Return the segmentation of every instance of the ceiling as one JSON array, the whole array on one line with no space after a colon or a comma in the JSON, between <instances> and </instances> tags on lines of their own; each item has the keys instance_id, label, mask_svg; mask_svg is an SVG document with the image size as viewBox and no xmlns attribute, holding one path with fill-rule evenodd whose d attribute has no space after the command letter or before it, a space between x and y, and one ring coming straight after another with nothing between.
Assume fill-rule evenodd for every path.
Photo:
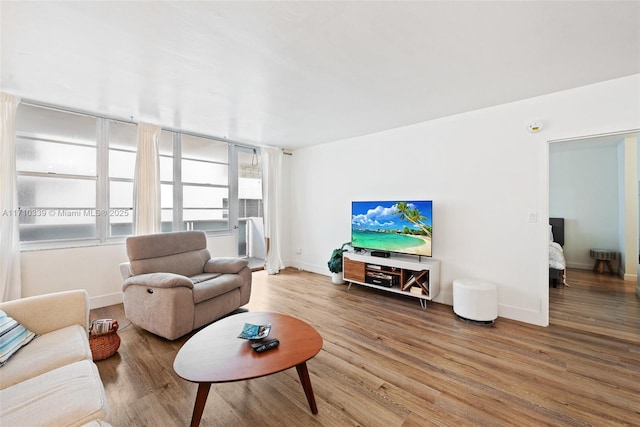
<instances>
[{"instance_id":1,"label":"ceiling","mask_svg":"<svg viewBox=\"0 0 640 427\"><path fill-rule=\"evenodd\" d=\"M293 149L348 138L620 77L640 73L640 1L513 1L505 2L478 1L370 2L363 1L223 2L206 1L82 2L0 2L1 34L1 90L30 100L118 118L156 123L166 127L223 138L253 145L267 145Z\"/></svg>"}]
</instances>

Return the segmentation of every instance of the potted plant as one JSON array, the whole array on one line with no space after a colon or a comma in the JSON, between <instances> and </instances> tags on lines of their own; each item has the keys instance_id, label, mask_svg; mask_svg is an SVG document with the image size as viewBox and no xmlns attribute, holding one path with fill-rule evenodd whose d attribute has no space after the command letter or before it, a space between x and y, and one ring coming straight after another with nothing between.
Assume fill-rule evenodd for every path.
<instances>
[{"instance_id":1,"label":"potted plant","mask_svg":"<svg viewBox=\"0 0 640 427\"><path fill-rule=\"evenodd\" d=\"M330 258L328 264L329 269L332 274L332 282L335 284L340 284L344 283L342 272L343 270L343 253L346 251L345 246L349 245L352 242L346 242L341 245L341 247L333 250Z\"/></svg>"}]
</instances>

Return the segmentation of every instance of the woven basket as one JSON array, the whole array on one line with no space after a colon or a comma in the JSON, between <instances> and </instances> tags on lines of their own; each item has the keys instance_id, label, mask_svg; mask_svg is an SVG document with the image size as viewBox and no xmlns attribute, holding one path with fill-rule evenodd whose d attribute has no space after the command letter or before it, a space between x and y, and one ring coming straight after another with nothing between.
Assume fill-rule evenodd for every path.
<instances>
[{"instance_id":1,"label":"woven basket","mask_svg":"<svg viewBox=\"0 0 640 427\"><path fill-rule=\"evenodd\" d=\"M121 340L117 333L118 325L117 320L114 320L111 330L107 332L96 334L90 333L89 338L89 342L92 354L93 361L98 361L110 357L116 353L120 345Z\"/></svg>"}]
</instances>

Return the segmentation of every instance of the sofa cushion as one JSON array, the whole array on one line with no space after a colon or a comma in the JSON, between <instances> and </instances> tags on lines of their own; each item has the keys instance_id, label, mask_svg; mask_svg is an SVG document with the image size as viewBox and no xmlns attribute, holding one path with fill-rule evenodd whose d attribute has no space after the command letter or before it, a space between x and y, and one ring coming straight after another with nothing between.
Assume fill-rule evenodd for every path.
<instances>
[{"instance_id":1,"label":"sofa cushion","mask_svg":"<svg viewBox=\"0 0 640 427\"><path fill-rule=\"evenodd\" d=\"M245 258L222 257L218 257L209 259L204 266L204 271L208 273L227 273L234 274L239 272L243 268L247 266L249 261Z\"/></svg>"},{"instance_id":2,"label":"sofa cushion","mask_svg":"<svg viewBox=\"0 0 640 427\"><path fill-rule=\"evenodd\" d=\"M19 350L31 342L36 337L35 333L30 331L20 323L11 317L7 315L4 311L0 310L0 367L4 366L9 359Z\"/></svg>"},{"instance_id":3,"label":"sofa cushion","mask_svg":"<svg viewBox=\"0 0 640 427\"><path fill-rule=\"evenodd\" d=\"M2 425L11 426L81 426L93 420L105 418L108 411L104 389L96 366L92 361L83 360L47 372L9 387L0 391L0 411L2 415Z\"/></svg>"},{"instance_id":4,"label":"sofa cushion","mask_svg":"<svg viewBox=\"0 0 640 427\"><path fill-rule=\"evenodd\" d=\"M193 290L194 303L196 304L218 296L240 287L243 285L244 281L241 276L234 274L224 274L213 279L195 284Z\"/></svg>"},{"instance_id":5,"label":"sofa cushion","mask_svg":"<svg viewBox=\"0 0 640 427\"><path fill-rule=\"evenodd\" d=\"M0 375L0 390L8 387L35 376L73 362L92 359L91 351L89 345L86 330L79 325L75 324L40 336L29 345L25 347L5 364Z\"/></svg>"}]
</instances>

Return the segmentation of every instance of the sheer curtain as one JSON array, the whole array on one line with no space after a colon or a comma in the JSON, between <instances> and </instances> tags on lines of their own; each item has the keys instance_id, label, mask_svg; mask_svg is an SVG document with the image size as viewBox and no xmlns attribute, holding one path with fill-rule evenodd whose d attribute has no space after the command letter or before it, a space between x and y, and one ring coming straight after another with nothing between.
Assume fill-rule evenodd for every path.
<instances>
[{"instance_id":1,"label":"sheer curtain","mask_svg":"<svg viewBox=\"0 0 640 427\"><path fill-rule=\"evenodd\" d=\"M0 93L0 211L0 289L2 301L17 299L21 297L21 284L19 230L17 180L16 165L15 128L16 111L21 99L5 93Z\"/></svg>"},{"instance_id":2,"label":"sheer curtain","mask_svg":"<svg viewBox=\"0 0 640 427\"><path fill-rule=\"evenodd\" d=\"M265 268L268 274L277 274L284 266L281 256L280 250L281 216L281 194L282 168L283 152L279 149L269 148L261 149L263 160L263 185L264 207L264 233L267 240L267 254L265 264Z\"/></svg>"},{"instance_id":3,"label":"sheer curtain","mask_svg":"<svg viewBox=\"0 0 640 427\"><path fill-rule=\"evenodd\" d=\"M157 126L145 123L139 123L137 127L137 149L134 179L134 198L133 202L134 220L134 235L159 233L161 224L160 182L159 151L158 147L161 128Z\"/></svg>"}]
</instances>

